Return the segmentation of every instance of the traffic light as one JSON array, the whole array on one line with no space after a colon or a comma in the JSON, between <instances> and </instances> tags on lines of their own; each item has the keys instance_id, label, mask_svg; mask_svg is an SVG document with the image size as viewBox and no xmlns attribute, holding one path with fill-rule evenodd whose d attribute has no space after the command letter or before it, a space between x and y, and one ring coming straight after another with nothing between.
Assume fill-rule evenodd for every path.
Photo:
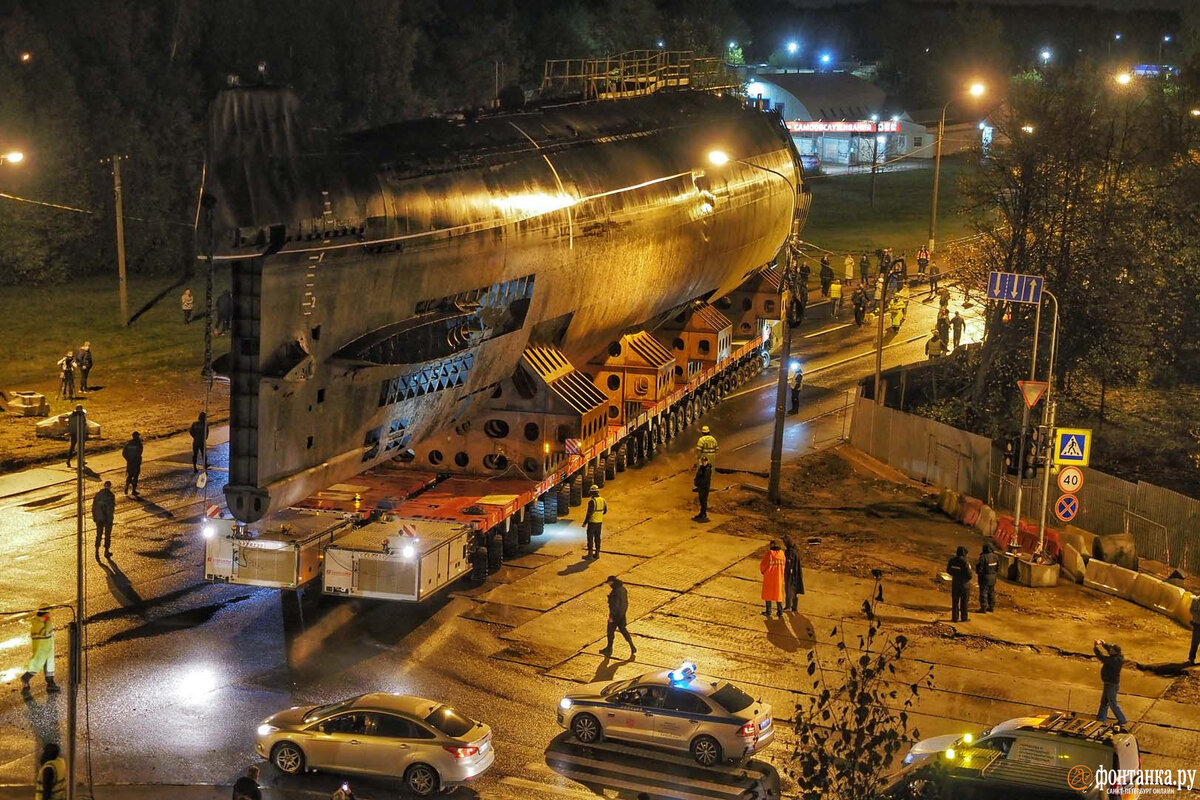
<instances>
[{"instance_id":1,"label":"traffic light","mask_svg":"<svg viewBox=\"0 0 1200 800\"><path fill-rule=\"evenodd\" d=\"M1027 479L1032 479L1036 477L1039 469L1046 467L1048 453L1049 435L1047 429L1042 426L1033 426L1027 431L1023 470L1023 476Z\"/></svg>"},{"instance_id":2,"label":"traffic light","mask_svg":"<svg viewBox=\"0 0 1200 800\"><path fill-rule=\"evenodd\" d=\"M1006 474L1015 475L1020 475L1019 455L1020 443L1019 438L1013 437L1003 439L1003 450L1002 450L1004 469Z\"/></svg>"}]
</instances>

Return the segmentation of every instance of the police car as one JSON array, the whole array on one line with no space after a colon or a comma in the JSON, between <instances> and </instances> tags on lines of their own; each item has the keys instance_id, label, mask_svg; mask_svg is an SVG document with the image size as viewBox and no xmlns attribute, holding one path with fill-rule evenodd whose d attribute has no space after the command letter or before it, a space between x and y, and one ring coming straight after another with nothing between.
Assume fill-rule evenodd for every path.
<instances>
[{"instance_id":1,"label":"police car","mask_svg":"<svg viewBox=\"0 0 1200 800\"><path fill-rule=\"evenodd\" d=\"M583 744L594 744L606 738L688 752L702 766L711 766L726 760L739 760L765 749L773 740L774 730L771 706L755 699L731 683L697 674L695 664L685 662L678 670L648 673L629 680L588 684L564 697L559 703L558 722Z\"/></svg>"}]
</instances>

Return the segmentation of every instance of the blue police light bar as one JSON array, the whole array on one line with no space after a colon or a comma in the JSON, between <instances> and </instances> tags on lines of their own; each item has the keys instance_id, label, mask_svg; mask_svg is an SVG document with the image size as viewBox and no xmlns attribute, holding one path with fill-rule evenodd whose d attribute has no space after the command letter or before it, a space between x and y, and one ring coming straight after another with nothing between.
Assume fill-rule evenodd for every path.
<instances>
[{"instance_id":1,"label":"blue police light bar","mask_svg":"<svg viewBox=\"0 0 1200 800\"><path fill-rule=\"evenodd\" d=\"M679 669L668 673L668 678L673 682L690 680L695 677L696 667L694 663L685 661L681 665Z\"/></svg>"}]
</instances>

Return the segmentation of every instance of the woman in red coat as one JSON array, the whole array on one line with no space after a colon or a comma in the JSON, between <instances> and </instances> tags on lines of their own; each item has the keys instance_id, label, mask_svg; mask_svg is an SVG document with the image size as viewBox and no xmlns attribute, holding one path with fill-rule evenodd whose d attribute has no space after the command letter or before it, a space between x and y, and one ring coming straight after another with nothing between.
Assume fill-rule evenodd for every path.
<instances>
[{"instance_id":1,"label":"woman in red coat","mask_svg":"<svg viewBox=\"0 0 1200 800\"><path fill-rule=\"evenodd\" d=\"M783 608L786 558L783 550L778 541L772 540L760 563L760 571L763 576L763 584L761 597L765 604L764 616L769 618L771 614L770 603L775 602L777 617L783 618Z\"/></svg>"}]
</instances>

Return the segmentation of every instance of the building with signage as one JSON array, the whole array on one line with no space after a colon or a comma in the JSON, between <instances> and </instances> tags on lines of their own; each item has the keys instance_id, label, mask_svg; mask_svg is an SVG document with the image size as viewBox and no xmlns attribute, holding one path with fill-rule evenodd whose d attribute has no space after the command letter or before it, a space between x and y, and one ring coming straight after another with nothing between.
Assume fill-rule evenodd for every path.
<instances>
[{"instance_id":1,"label":"building with signage","mask_svg":"<svg viewBox=\"0 0 1200 800\"><path fill-rule=\"evenodd\" d=\"M844 72L788 72L754 75L747 84L748 99L761 107L778 110L787 124L800 153L811 168L814 162L852 166L886 162L902 156L932 157L936 135L904 114L889 109L885 92L873 83Z\"/></svg>"}]
</instances>

